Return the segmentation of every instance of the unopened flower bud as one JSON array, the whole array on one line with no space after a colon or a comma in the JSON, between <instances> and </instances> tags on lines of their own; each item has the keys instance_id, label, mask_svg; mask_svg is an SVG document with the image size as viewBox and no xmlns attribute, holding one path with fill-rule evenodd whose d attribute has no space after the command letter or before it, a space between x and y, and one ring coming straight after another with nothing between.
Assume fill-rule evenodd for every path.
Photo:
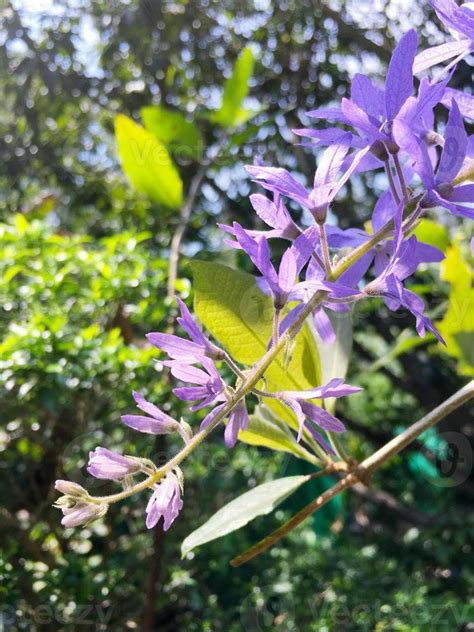
<instances>
[{"instance_id":1,"label":"unopened flower bud","mask_svg":"<svg viewBox=\"0 0 474 632\"><path fill-rule=\"evenodd\" d=\"M119 479L137 472L141 469L140 461L121 455L102 447L99 447L89 453L89 464L87 470L92 476L101 479L107 479L112 480Z\"/></svg>"},{"instance_id":2,"label":"unopened flower bud","mask_svg":"<svg viewBox=\"0 0 474 632\"><path fill-rule=\"evenodd\" d=\"M60 492L64 494L69 495L73 497L84 497L88 495L88 493L83 487L78 484L71 481L63 480L55 480L55 489Z\"/></svg>"},{"instance_id":3,"label":"unopened flower bud","mask_svg":"<svg viewBox=\"0 0 474 632\"><path fill-rule=\"evenodd\" d=\"M193 431L190 425L182 418L181 417L180 424L180 433L183 439L186 443L191 439L193 435Z\"/></svg>"},{"instance_id":4,"label":"unopened flower bud","mask_svg":"<svg viewBox=\"0 0 474 632\"><path fill-rule=\"evenodd\" d=\"M103 503L101 504L97 504L85 501L81 501L71 508L62 508L63 514L64 516L61 523L65 528L70 528L86 524L104 515L108 509L108 505Z\"/></svg>"}]
</instances>

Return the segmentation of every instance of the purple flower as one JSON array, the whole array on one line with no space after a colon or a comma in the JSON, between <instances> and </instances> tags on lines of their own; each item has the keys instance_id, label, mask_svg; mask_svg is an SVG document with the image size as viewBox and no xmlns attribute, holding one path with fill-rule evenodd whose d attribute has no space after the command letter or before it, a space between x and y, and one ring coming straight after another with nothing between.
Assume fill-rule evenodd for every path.
<instances>
[{"instance_id":1,"label":"purple flower","mask_svg":"<svg viewBox=\"0 0 474 632\"><path fill-rule=\"evenodd\" d=\"M225 442L227 447L232 447L236 444L239 430L245 430L247 427L249 416L244 402L242 399L236 406L231 413L224 434Z\"/></svg>"},{"instance_id":2,"label":"purple flower","mask_svg":"<svg viewBox=\"0 0 474 632\"><path fill-rule=\"evenodd\" d=\"M64 494L54 504L55 507L61 509L63 513L62 525L67 528L71 528L77 526L88 523L102 516L107 512L108 504L94 502L91 500L87 491L79 485L69 481L57 480L55 483L55 488Z\"/></svg>"},{"instance_id":3,"label":"purple flower","mask_svg":"<svg viewBox=\"0 0 474 632\"><path fill-rule=\"evenodd\" d=\"M325 310L329 309L335 311L345 311L349 309L348 304L354 302L358 296L363 297L356 287L351 287L346 284L346 275L337 281L333 282L325 280L325 272L315 260L311 260L307 268L305 280L297 284L289 295L289 300L300 303L290 311L280 323L279 332L281 336L292 325L297 321L306 304L317 291L324 292L325 296L312 311L313 322L323 341L328 344L333 344L336 338L332 324Z\"/></svg>"},{"instance_id":4,"label":"purple flower","mask_svg":"<svg viewBox=\"0 0 474 632\"><path fill-rule=\"evenodd\" d=\"M417 55L413 69L416 74L454 58L445 69L444 73L454 66L474 49L474 5L472 1L466 2L460 7L455 0L429 0L431 5L435 10L439 18L455 38L443 44L426 49Z\"/></svg>"},{"instance_id":5,"label":"purple flower","mask_svg":"<svg viewBox=\"0 0 474 632\"><path fill-rule=\"evenodd\" d=\"M194 320L185 304L178 298L176 298L182 315L177 319L182 328L186 331L191 340L187 340L176 335L153 332L147 335L147 339L155 346L166 353L170 358L190 363L199 362L204 355L216 359L221 359L223 355L223 351L207 339Z\"/></svg>"},{"instance_id":6,"label":"purple flower","mask_svg":"<svg viewBox=\"0 0 474 632\"><path fill-rule=\"evenodd\" d=\"M183 506L181 495L181 488L177 477L172 473L168 473L166 477L156 488L146 507L146 525L148 529L154 528L162 516L164 520L163 529L167 531L178 515Z\"/></svg>"},{"instance_id":7,"label":"purple flower","mask_svg":"<svg viewBox=\"0 0 474 632\"><path fill-rule=\"evenodd\" d=\"M140 463L135 459L121 455L102 447L99 447L89 453L89 462L87 470L92 476L101 479L108 479L112 480L119 479L131 474L135 473L140 470Z\"/></svg>"},{"instance_id":8,"label":"purple flower","mask_svg":"<svg viewBox=\"0 0 474 632\"><path fill-rule=\"evenodd\" d=\"M416 328L419 335L424 337L426 328L430 331L445 345L445 342L428 317L424 316L424 302L415 294L403 287L403 281L415 272L420 260L419 243L414 235L407 240L402 239L401 230L399 235L396 239L393 253L384 269L375 280L369 283L364 289L364 293L368 296L382 296L386 305L391 310L396 312L402 305L416 317ZM439 260L445 257L440 251Z\"/></svg>"},{"instance_id":9,"label":"purple flower","mask_svg":"<svg viewBox=\"0 0 474 632\"><path fill-rule=\"evenodd\" d=\"M281 196L278 192L274 192L273 201L261 194L254 194L250 196L251 203L255 211L262 221L272 229L267 231L255 230L251 230L247 231L249 235L255 238L264 237L267 239L274 238L280 238L292 241L300 235L301 231L295 223L282 201ZM222 224L217 224L220 228L229 234L235 236L233 227ZM236 248L240 247L237 241L226 240L225 243L230 246Z\"/></svg>"},{"instance_id":10,"label":"purple flower","mask_svg":"<svg viewBox=\"0 0 474 632\"><path fill-rule=\"evenodd\" d=\"M421 138L428 130L433 118L433 109L442 99L446 86L446 82L432 84L426 79L422 80L417 97L413 97L413 66L418 40L415 30L410 30L401 39L392 56L384 88L377 87L367 76L359 74L355 75L351 85L351 99L342 99L340 108L319 109L308 113L309 117L331 120L353 127L359 135L354 135L346 142L357 148L371 149L373 155L363 156L357 170L373 169L388 161L389 153L397 153L399 149L399 139L403 137L406 128ZM341 132L336 127L329 130L316 131L312 130L294 130L298 135L316 138L319 144L332 144L339 141Z\"/></svg>"},{"instance_id":11,"label":"purple flower","mask_svg":"<svg viewBox=\"0 0 474 632\"><path fill-rule=\"evenodd\" d=\"M453 0L429 0L430 4L435 10L439 18L452 33L455 38L465 41L467 45L467 49L474 48L474 2L465 2L461 7Z\"/></svg>"},{"instance_id":12,"label":"purple flower","mask_svg":"<svg viewBox=\"0 0 474 632\"><path fill-rule=\"evenodd\" d=\"M314 249L314 242L305 234L300 235L294 242L292 246L286 250L282 256L278 273L271 262L270 251L267 240L261 236L257 241L235 221L233 227L235 236L240 246L248 255L263 277L259 285L264 291L268 288L272 296L275 308L280 310L286 305L290 292L294 289L298 275L310 257Z\"/></svg>"},{"instance_id":13,"label":"purple flower","mask_svg":"<svg viewBox=\"0 0 474 632\"><path fill-rule=\"evenodd\" d=\"M69 528L87 524L103 516L107 511L109 505L103 504L98 504L87 502L79 502L72 507L62 507L63 517L61 523L64 527Z\"/></svg>"},{"instance_id":14,"label":"purple flower","mask_svg":"<svg viewBox=\"0 0 474 632\"><path fill-rule=\"evenodd\" d=\"M203 369L199 368L176 361L167 361L162 363L169 367L173 376L182 381L192 384L193 386L178 387L173 389L173 393L180 399L184 401L197 401L201 400L200 403L191 407L191 411L196 411L208 406L216 401L221 401L225 400L225 384L211 359L203 357L201 361Z\"/></svg>"},{"instance_id":15,"label":"purple flower","mask_svg":"<svg viewBox=\"0 0 474 632\"><path fill-rule=\"evenodd\" d=\"M351 145L352 133L343 133L332 146L325 150L316 172L312 189L308 190L291 175L287 170L280 168L257 166L246 166L247 170L254 180L258 182L266 189L286 196L310 211L318 223L325 222L328 207L354 171L362 155L352 155L348 163L345 160ZM336 178L344 165L346 167L344 175L340 179Z\"/></svg>"},{"instance_id":16,"label":"purple flower","mask_svg":"<svg viewBox=\"0 0 474 632\"><path fill-rule=\"evenodd\" d=\"M281 401L289 407L295 414L299 423L298 441L300 441L304 428L307 428L322 446L332 453L331 449L314 427L315 425L324 430L335 432L343 432L345 428L342 422L327 411L319 406L306 400L320 399L346 396L358 392L363 389L353 386L344 383L343 379L335 378L325 385L305 391L285 391L277 394Z\"/></svg>"},{"instance_id":17,"label":"purple flower","mask_svg":"<svg viewBox=\"0 0 474 632\"><path fill-rule=\"evenodd\" d=\"M456 101L460 111L465 118L474 119L474 95L451 88L446 88L443 97L441 101L444 106L450 109L453 101ZM471 158L473 153L468 151L468 154Z\"/></svg>"},{"instance_id":18,"label":"purple flower","mask_svg":"<svg viewBox=\"0 0 474 632\"><path fill-rule=\"evenodd\" d=\"M239 430L245 430L248 423L248 414L244 400L242 400L231 410L224 435L226 446L230 448L234 446L238 438L238 434ZM211 424L215 419L225 408L225 404L221 404L215 408L205 417L200 426L200 430L203 430Z\"/></svg>"},{"instance_id":19,"label":"purple flower","mask_svg":"<svg viewBox=\"0 0 474 632\"><path fill-rule=\"evenodd\" d=\"M123 423L137 431L154 435L169 434L175 432L181 432L181 425L175 420L162 411L156 406L147 401L142 395L134 391L133 396L139 409L147 413L150 416L134 415L125 415L121 417Z\"/></svg>"},{"instance_id":20,"label":"purple flower","mask_svg":"<svg viewBox=\"0 0 474 632\"><path fill-rule=\"evenodd\" d=\"M456 102L453 100L444 137L444 144L438 166L435 174L429 153L424 143L420 140L407 129L402 140L406 150L412 157L415 170L421 178L426 189L422 204L427 208L441 206L449 210L454 214L474 219L474 210L463 205L468 204L474 204L474 184L454 185L452 184L460 170L467 155L468 147L468 139L461 114Z\"/></svg>"}]
</instances>

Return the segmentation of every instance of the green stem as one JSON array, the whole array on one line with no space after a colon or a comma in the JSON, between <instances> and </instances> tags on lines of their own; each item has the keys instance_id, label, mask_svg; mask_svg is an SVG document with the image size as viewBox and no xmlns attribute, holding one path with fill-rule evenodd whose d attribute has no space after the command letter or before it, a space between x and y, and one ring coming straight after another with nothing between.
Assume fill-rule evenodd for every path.
<instances>
[{"instance_id":1,"label":"green stem","mask_svg":"<svg viewBox=\"0 0 474 632\"><path fill-rule=\"evenodd\" d=\"M280 314L281 310L279 308L275 308L274 312L272 330L272 345L274 346L278 345L279 338Z\"/></svg>"}]
</instances>

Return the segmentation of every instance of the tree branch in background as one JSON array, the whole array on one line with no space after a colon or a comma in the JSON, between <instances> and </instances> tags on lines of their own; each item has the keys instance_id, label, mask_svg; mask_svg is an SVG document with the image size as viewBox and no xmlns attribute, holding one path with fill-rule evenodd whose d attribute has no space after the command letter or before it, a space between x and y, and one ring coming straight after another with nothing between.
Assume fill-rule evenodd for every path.
<instances>
[{"instance_id":1,"label":"tree branch in background","mask_svg":"<svg viewBox=\"0 0 474 632\"><path fill-rule=\"evenodd\" d=\"M391 56L391 47L385 40L381 46L366 36L364 32L355 25L347 21L347 17L341 15L341 13L330 8L324 2L320 2L318 7L324 17L332 19L337 24L338 30L338 37L342 37L343 40L353 43L362 50L374 53L385 61L389 61Z\"/></svg>"},{"instance_id":2,"label":"tree branch in background","mask_svg":"<svg viewBox=\"0 0 474 632\"><path fill-rule=\"evenodd\" d=\"M474 379L447 400L374 453L357 466L354 470L339 481L331 488L316 498L277 530L231 561L232 566L237 567L249 561L275 544L316 511L345 489L361 483L366 484L375 471L383 464L401 451L424 432L436 424L462 405L474 397Z\"/></svg>"}]
</instances>

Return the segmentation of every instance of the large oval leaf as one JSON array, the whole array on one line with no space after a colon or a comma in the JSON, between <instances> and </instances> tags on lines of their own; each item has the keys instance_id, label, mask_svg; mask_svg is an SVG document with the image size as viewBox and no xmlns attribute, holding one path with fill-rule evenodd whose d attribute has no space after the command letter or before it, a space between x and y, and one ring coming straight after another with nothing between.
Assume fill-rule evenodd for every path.
<instances>
[{"instance_id":1,"label":"large oval leaf","mask_svg":"<svg viewBox=\"0 0 474 632\"><path fill-rule=\"evenodd\" d=\"M244 526L258 516L269 514L279 504L310 478L309 476L292 476L274 480L260 485L236 498L216 512L208 521L188 536L182 543L181 550L183 557L196 547L224 536Z\"/></svg>"},{"instance_id":2,"label":"large oval leaf","mask_svg":"<svg viewBox=\"0 0 474 632\"><path fill-rule=\"evenodd\" d=\"M174 209L178 208L182 205L183 185L181 178L165 146L152 134L137 124L127 116L119 114L115 120L115 131L119 155L123 170L133 187L138 191L147 195L152 201L157 202Z\"/></svg>"},{"instance_id":3,"label":"large oval leaf","mask_svg":"<svg viewBox=\"0 0 474 632\"><path fill-rule=\"evenodd\" d=\"M271 337L273 312L272 301L258 287L253 276L217 263L194 261L192 265L195 295L195 311L199 318L216 339L226 348L236 361L248 365L253 364L264 355ZM272 363L265 374L268 390L303 390L320 385L320 362L317 348L306 325L297 337L288 359L283 351Z\"/></svg>"},{"instance_id":4,"label":"large oval leaf","mask_svg":"<svg viewBox=\"0 0 474 632\"><path fill-rule=\"evenodd\" d=\"M243 364L252 365L264 355L271 337L273 313L272 301L258 287L253 276L217 263L196 261L191 264L193 272L195 296L195 310L199 318L216 339L228 350L235 360ZM285 390L305 390L321 384L320 359L317 346L306 324L297 337L289 353L283 351L272 363L265 373L266 388L270 391ZM276 399L268 399L265 403L281 419L296 430L298 426L294 413Z\"/></svg>"}]
</instances>

